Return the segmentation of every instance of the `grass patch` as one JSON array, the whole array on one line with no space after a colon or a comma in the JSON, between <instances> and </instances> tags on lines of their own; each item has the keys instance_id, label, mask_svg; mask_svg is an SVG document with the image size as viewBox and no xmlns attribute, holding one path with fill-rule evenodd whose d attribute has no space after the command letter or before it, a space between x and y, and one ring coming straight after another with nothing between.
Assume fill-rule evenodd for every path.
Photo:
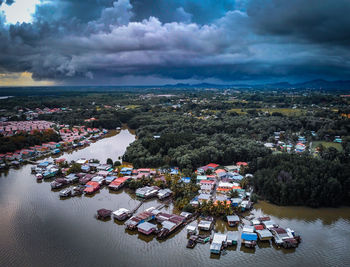
<instances>
[{"instance_id":1,"label":"grass patch","mask_svg":"<svg viewBox=\"0 0 350 267\"><path fill-rule=\"evenodd\" d=\"M286 116L297 116L302 115L306 113L306 111L302 109L284 108L264 108L262 109L258 109L259 111L268 112L271 114L275 112L281 113L282 114Z\"/></svg>"},{"instance_id":2,"label":"grass patch","mask_svg":"<svg viewBox=\"0 0 350 267\"><path fill-rule=\"evenodd\" d=\"M332 142L318 141L314 141L316 142L312 142L312 149L314 150L319 146L322 144L323 147L326 148L334 147L335 148L339 151L343 151L343 148L341 144Z\"/></svg>"},{"instance_id":3,"label":"grass patch","mask_svg":"<svg viewBox=\"0 0 350 267\"><path fill-rule=\"evenodd\" d=\"M247 114L247 113L244 109L238 108L233 108L235 109L231 109L226 112L229 113L234 113L234 112L240 115Z\"/></svg>"},{"instance_id":4,"label":"grass patch","mask_svg":"<svg viewBox=\"0 0 350 267\"><path fill-rule=\"evenodd\" d=\"M282 114L286 116L298 116L306 114L306 110L301 109L283 108L260 108L256 109L259 112L267 112L270 114L277 112ZM235 112L240 115L244 115L248 113L247 112L248 109L236 108L234 108L229 110L228 109L227 113L231 113ZM255 109L254 108L248 108L251 110Z\"/></svg>"},{"instance_id":5,"label":"grass patch","mask_svg":"<svg viewBox=\"0 0 350 267\"><path fill-rule=\"evenodd\" d=\"M135 109L141 106L138 105L129 105L125 107L128 109Z\"/></svg>"}]
</instances>

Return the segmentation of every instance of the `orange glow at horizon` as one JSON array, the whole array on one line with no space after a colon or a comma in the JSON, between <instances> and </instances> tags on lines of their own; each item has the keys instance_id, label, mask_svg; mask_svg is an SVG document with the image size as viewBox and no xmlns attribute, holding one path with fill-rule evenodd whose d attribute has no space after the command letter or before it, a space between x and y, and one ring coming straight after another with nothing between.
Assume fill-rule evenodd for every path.
<instances>
[{"instance_id":1,"label":"orange glow at horizon","mask_svg":"<svg viewBox=\"0 0 350 267\"><path fill-rule=\"evenodd\" d=\"M23 86L51 86L56 84L52 81L42 80L44 81L36 81L32 79L32 73L27 72L23 72L21 73L0 73L0 86L5 87L10 86L8 87Z\"/></svg>"}]
</instances>

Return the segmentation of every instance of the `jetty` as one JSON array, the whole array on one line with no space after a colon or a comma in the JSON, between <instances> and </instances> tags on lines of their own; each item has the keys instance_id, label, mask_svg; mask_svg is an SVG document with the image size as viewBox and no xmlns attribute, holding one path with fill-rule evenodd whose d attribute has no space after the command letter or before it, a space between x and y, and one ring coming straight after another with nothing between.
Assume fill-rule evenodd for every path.
<instances>
[{"instance_id":1,"label":"jetty","mask_svg":"<svg viewBox=\"0 0 350 267\"><path fill-rule=\"evenodd\" d=\"M132 215L136 213L137 210L141 207L144 202L144 200L140 201L136 207L130 211L130 215L131 213Z\"/></svg>"}]
</instances>

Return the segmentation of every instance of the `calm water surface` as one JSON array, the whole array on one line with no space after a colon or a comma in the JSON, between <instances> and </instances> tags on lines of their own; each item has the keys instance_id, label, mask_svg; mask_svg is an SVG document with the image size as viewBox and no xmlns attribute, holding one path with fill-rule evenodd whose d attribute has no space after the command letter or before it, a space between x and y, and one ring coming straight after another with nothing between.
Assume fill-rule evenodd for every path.
<instances>
[{"instance_id":1,"label":"calm water surface","mask_svg":"<svg viewBox=\"0 0 350 267\"><path fill-rule=\"evenodd\" d=\"M0 176L0 266L258 266L350 266L350 208L328 209L314 209L295 207L280 207L262 202L257 205L252 213L257 216L261 214L269 215L280 225L291 228L301 234L303 241L296 250L278 249L269 243L259 243L255 250L238 247L230 248L225 255L219 257L211 256L209 250L209 244L203 245L199 244L193 249L186 249L186 234L184 229L164 241L159 241L152 237L146 237L136 232L126 231L124 225L111 221L103 222L95 219L94 215L99 208L106 208L114 210L122 207L133 208L138 202L130 192L124 191L111 193L105 187L91 197L84 196L60 200L57 192L51 191L49 182L38 183L30 172L30 164L17 170L12 170ZM103 163L109 157L116 161L124 153L127 146L136 139L126 128L117 135L99 141L84 149L65 154L64 157L69 160L81 158L99 158ZM215 229L220 232L240 229L229 229L226 223L218 221ZM150 200L143 205L139 211L159 204L158 200ZM165 209L171 212L173 207Z\"/></svg>"}]
</instances>

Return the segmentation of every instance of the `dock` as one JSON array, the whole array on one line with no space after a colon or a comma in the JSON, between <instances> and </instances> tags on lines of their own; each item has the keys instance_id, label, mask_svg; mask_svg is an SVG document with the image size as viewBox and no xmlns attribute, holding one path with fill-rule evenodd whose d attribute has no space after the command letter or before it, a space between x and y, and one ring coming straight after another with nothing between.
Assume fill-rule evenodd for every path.
<instances>
[{"instance_id":1,"label":"dock","mask_svg":"<svg viewBox=\"0 0 350 267\"><path fill-rule=\"evenodd\" d=\"M130 211L130 215L131 213L132 215L136 213L137 210L141 207L144 202L143 200L141 201L140 201L136 207Z\"/></svg>"},{"instance_id":2,"label":"dock","mask_svg":"<svg viewBox=\"0 0 350 267\"><path fill-rule=\"evenodd\" d=\"M155 209L156 210L160 210L166 206L166 204L162 204L158 205Z\"/></svg>"}]
</instances>

